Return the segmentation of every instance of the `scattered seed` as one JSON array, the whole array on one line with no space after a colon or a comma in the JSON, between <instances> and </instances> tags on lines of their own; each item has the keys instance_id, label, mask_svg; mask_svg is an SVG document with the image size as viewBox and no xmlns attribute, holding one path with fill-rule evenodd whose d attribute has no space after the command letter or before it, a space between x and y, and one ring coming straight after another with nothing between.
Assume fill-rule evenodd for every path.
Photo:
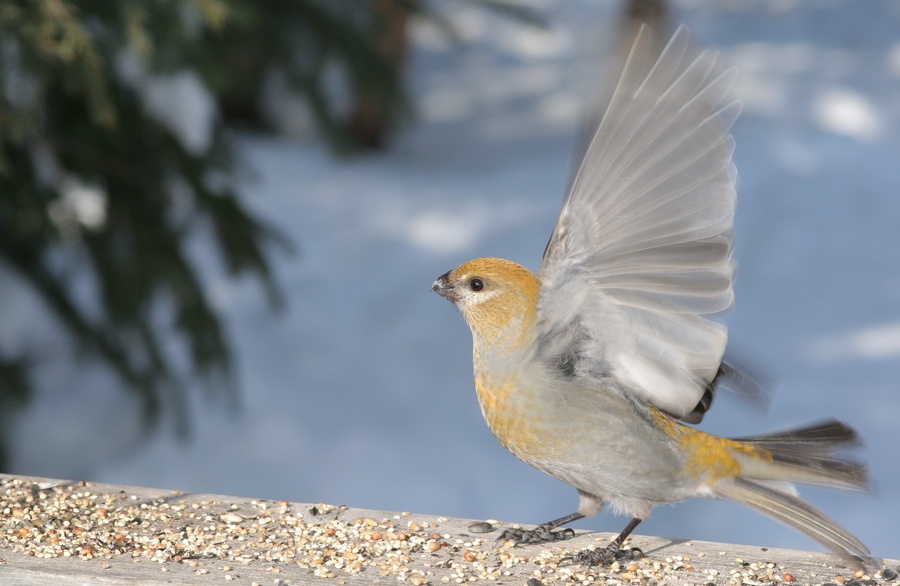
<instances>
[{"instance_id":1,"label":"scattered seed","mask_svg":"<svg viewBox=\"0 0 900 586\"><path fill-rule=\"evenodd\" d=\"M478 523L473 523L468 526L468 530L474 533L488 533L494 531L494 527L491 523L487 522L476 522Z\"/></svg>"},{"instance_id":2,"label":"scattered seed","mask_svg":"<svg viewBox=\"0 0 900 586\"><path fill-rule=\"evenodd\" d=\"M0 548L38 558L71 557L108 569L112 558L159 562L161 571L171 571L176 562L199 574L213 574L241 583L240 569L255 562L280 580L272 582L286 586L298 571L336 580L338 586L362 579L372 583L407 582L414 586L495 582L515 584L515 576L530 574L527 586L600 586L635 583L660 584L708 581L721 584L775 583L779 580L775 564L741 559L721 575L713 569L700 568L697 581L684 573L693 569L690 557L678 555L641 561L629 559L606 566L565 567L558 562L567 554L554 548L522 548L496 551L492 539L465 535L493 531L499 524L491 520L473 522L458 533L444 517L433 523L409 521L404 528L402 513L386 518L374 513L342 514L347 508L321 504L294 507L285 501L258 501L220 502L190 495L135 493L105 492L94 485L61 484L37 491L35 483L18 478L0 477ZM846 586L873 586L874 582L864 572ZM898 571L885 567L878 576L886 583L898 579ZM796 577L784 572L784 583L806 583L806 574ZM844 584L848 580L835 578L833 586ZM704 558L702 551L692 557Z\"/></svg>"},{"instance_id":3,"label":"scattered seed","mask_svg":"<svg viewBox=\"0 0 900 586\"><path fill-rule=\"evenodd\" d=\"M220 519L227 524L237 524L241 523L244 519L241 515L231 512L229 512L220 516Z\"/></svg>"}]
</instances>

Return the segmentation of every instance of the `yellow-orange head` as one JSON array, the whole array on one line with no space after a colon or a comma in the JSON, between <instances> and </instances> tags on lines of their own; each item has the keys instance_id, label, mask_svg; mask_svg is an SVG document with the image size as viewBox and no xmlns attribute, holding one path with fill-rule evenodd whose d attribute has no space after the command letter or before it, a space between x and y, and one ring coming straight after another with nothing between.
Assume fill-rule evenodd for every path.
<instances>
[{"instance_id":1,"label":"yellow-orange head","mask_svg":"<svg viewBox=\"0 0 900 586\"><path fill-rule=\"evenodd\" d=\"M455 304L472 331L476 351L516 351L533 340L535 311L540 285L538 277L521 265L507 260L496 258L478 258L465 263L438 278L432 285L432 289Z\"/></svg>"},{"instance_id":2,"label":"yellow-orange head","mask_svg":"<svg viewBox=\"0 0 900 586\"><path fill-rule=\"evenodd\" d=\"M443 275L434 282L432 289L455 304L472 331L475 386L482 412L491 430L506 447L519 457L528 462L545 457L544 444L538 440L537 433L527 414L533 409L533 388L540 383L541 376L534 376L533 361L535 346L535 312L540 286L540 280L527 269L513 262L496 258L479 258L465 263ZM523 380L528 381L526 387L522 386Z\"/></svg>"}]
</instances>

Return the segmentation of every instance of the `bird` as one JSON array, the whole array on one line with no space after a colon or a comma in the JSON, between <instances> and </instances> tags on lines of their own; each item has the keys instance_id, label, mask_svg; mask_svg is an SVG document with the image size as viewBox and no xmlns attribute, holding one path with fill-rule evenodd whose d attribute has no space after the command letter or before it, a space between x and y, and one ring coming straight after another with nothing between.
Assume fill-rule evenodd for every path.
<instances>
[{"instance_id":1,"label":"bird","mask_svg":"<svg viewBox=\"0 0 900 586\"><path fill-rule=\"evenodd\" d=\"M849 490L870 491L867 466L837 453L860 444L856 430L834 419L779 433L731 439L710 435L693 426L703 418L722 375L735 372L724 358L728 335L722 315L733 306L734 261L732 255L737 173L733 161L734 141L729 131L743 106L729 96L737 70L722 67L717 52L702 47L682 24L660 50L652 50L651 31L643 25L635 35L620 74L565 197L536 274L520 264L500 258L475 258L438 277L431 289L456 305L472 333L474 384L482 415L493 434L512 454L537 469L576 488L579 498L576 512L530 529L506 529L500 537L520 543L540 543L569 538L575 531L563 525L607 509L632 517L623 531L605 547L584 550L569 558L574 563L605 564L623 556L626 537L658 506L696 497L730 499L796 530L858 568L871 555L863 542L797 495L795 483Z\"/></svg>"}]
</instances>

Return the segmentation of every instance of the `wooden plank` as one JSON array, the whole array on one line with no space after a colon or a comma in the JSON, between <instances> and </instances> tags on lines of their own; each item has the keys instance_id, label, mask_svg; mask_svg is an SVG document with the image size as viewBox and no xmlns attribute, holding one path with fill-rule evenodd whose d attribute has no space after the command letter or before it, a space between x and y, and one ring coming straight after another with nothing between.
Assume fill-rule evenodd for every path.
<instances>
[{"instance_id":1,"label":"wooden plank","mask_svg":"<svg viewBox=\"0 0 900 586\"><path fill-rule=\"evenodd\" d=\"M492 582L522 586L533 577L545 586L584 584L706 584L727 585L784 583L788 573L795 584L819 584L853 580L855 572L835 556L811 552L634 536L629 544L642 550L646 557L602 567L560 566L561 559L569 553L604 544L614 535L580 530L574 539L543 546L492 547L494 538L507 524L498 522L493 533L481 534L470 531L471 520L323 505L293 503L122 486L0 475L0 584L45 586L54 585L140 586L213 584L274 585L328 583L351 586L400 582L429 586ZM878 560L861 579L885 582L879 570L885 567L896 569L899 560Z\"/></svg>"}]
</instances>

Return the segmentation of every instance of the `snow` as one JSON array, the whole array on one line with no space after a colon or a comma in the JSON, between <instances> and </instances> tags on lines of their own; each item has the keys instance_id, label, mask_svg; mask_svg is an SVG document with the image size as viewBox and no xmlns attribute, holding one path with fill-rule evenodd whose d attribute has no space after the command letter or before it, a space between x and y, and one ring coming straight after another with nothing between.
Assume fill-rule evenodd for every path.
<instances>
[{"instance_id":1,"label":"snow","mask_svg":"<svg viewBox=\"0 0 900 586\"><path fill-rule=\"evenodd\" d=\"M188 153L199 156L207 152L212 142L214 127L218 112L214 96L195 71L186 69L171 73L161 74L150 74L138 56L131 49L120 52L115 64L117 73L123 81L138 91L144 107L148 113L169 129L179 140Z\"/></svg>"},{"instance_id":2,"label":"snow","mask_svg":"<svg viewBox=\"0 0 900 586\"><path fill-rule=\"evenodd\" d=\"M845 135L863 141L876 138L880 130L879 117L869 101L863 96L845 88L834 88L822 92L818 97L814 106L814 117L817 123L825 130L838 135Z\"/></svg>"},{"instance_id":3,"label":"snow","mask_svg":"<svg viewBox=\"0 0 900 586\"><path fill-rule=\"evenodd\" d=\"M492 437L481 418L472 386L470 334L453 307L428 290L434 278L474 256L503 256L535 269L559 207L578 111L575 105L594 83L572 56L618 18L614 5L572 0L555 3L553 31L532 33L468 7L453 12L468 47L452 48L426 27L418 28L410 82L420 107L420 119L389 152L345 161L333 159L319 142L243 136L240 148L257 173L244 189L247 205L295 239L299 254L274 253L276 278L289 303L281 312L270 314L257 283L216 277L208 250L197 247L211 297L223 313L237 354L240 398L237 408L192 394L192 435L183 442L169 429L145 439L137 425L137 407L100 368L85 369L76 356L52 358L38 374L43 392L13 426L13 472L219 493L535 523L571 513L577 504L575 491L516 460ZM730 318L730 352L773 380L771 407L762 415L739 400L721 397L701 428L712 433L734 436L757 434L836 416L860 430L879 496L801 489L802 495L864 540L876 555L897 557L896 529L900 516L900 468L896 467L900 363L900 67L900 5L887 1L722 2L676 1L676 14L742 72L734 93L745 102L745 112L734 128L739 185L736 308ZM659 509L637 531L680 539L704 539L810 549L816 545L764 517L728 503L697 500ZM44 344L52 325L25 319L39 309L7 287L1 309L15 316L0 329L0 344L22 335ZM602 514L577 526L618 532L627 521Z\"/></svg>"}]
</instances>

